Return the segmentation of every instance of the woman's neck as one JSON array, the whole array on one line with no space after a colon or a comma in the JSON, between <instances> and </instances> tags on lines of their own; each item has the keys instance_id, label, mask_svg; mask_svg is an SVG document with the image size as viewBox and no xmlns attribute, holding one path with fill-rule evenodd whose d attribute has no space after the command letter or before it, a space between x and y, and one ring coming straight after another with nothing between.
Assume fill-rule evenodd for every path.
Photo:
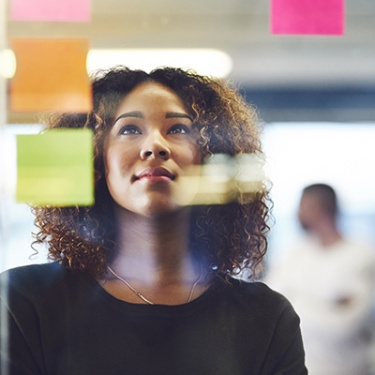
<instances>
[{"instance_id":1,"label":"woman's neck","mask_svg":"<svg viewBox=\"0 0 375 375\"><path fill-rule=\"evenodd\" d=\"M123 275L133 279L141 280L145 283L156 284L166 284L184 280L190 281L196 277L197 270L189 250L189 229L190 215L189 210L182 210L158 217L145 217L137 215L128 211L118 210L116 214L117 222L117 250L111 266Z\"/></svg>"}]
</instances>

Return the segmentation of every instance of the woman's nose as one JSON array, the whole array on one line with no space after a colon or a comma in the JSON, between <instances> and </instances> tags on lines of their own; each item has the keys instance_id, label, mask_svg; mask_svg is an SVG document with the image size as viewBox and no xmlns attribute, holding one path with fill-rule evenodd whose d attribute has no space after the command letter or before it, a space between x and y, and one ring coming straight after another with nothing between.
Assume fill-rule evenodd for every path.
<instances>
[{"instance_id":1,"label":"woman's nose","mask_svg":"<svg viewBox=\"0 0 375 375\"><path fill-rule=\"evenodd\" d=\"M143 159L156 158L169 159L170 155L170 150L165 140L161 134L151 134L145 141L142 147L141 152L141 158Z\"/></svg>"}]
</instances>

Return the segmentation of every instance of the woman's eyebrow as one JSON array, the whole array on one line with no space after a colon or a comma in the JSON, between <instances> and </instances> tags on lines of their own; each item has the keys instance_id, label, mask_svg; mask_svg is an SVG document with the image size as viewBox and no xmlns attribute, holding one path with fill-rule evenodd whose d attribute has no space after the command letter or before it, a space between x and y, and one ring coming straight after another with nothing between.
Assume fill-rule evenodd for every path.
<instances>
[{"instance_id":1,"label":"woman's eyebrow","mask_svg":"<svg viewBox=\"0 0 375 375\"><path fill-rule=\"evenodd\" d=\"M167 112L165 116L165 118L186 118L192 121L194 120L190 116L185 113L173 112Z\"/></svg>"},{"instance_id":2,"label":"woman's eyebrow","mask_svg":"<svg viewBox=\"0 0 375 375\"><path fill-rule=\"evenodd\" d=\"M119 119L124 118L132 117L139 118L144 118L142 112L138 111L134 111L130 112L124 113L117 117L115 121L113 122L116 123ZM167 112L165 116L165 118L186 118L190 120L190 121L194 121L193 120L190 116L185 113L175 112Z\"/></svg>"},{"instance_id":3,"label":"woman's eyebrow","mask_svg":"<svg viewBox=\"0 0 375 375\"><path fill-rule=\"evenodd\" d=\"M132 111L134 112L129 112L121 114L114 122L115 124L119 119L123 118L132 117L138 118L142 118L144 117L142 113L143 112L137 111Z\"/></svg>"}]
</instances>

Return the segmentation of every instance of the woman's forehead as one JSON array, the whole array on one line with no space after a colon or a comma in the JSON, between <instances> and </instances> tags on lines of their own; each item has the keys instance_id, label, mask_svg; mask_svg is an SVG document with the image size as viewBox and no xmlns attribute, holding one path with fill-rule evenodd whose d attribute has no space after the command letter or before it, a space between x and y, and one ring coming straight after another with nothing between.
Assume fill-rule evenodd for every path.
<instances>
[{"instance_id":1,"label":"woman's forehead","mask_svg":"<svg viewBox=\"0 0 375 375\"><path fill-rule=\"evenodd\" d=\"M145 82L138 85L125 95L119 103L116 112L117 117L121 112L129 110L142 112L143 111L147 111L148 108L169 107L170 111L181 112L189 113L187 106L178 94L172 89L162 84L154 82Z\"/></svg>"}]
</instances>

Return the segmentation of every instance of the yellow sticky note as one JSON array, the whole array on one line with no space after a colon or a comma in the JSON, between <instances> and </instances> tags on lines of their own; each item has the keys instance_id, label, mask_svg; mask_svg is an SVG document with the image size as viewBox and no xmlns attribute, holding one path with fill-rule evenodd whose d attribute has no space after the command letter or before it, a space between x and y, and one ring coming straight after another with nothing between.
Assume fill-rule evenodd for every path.
<instances>
[{"instance_id":1,"label":"yellow sticky note","mask_svg":"<svg viewBox=\"0 0 375 375\"><path fill-rule=\"evenodd\" d=\"M20 202L24 202L35 205L50 206L73 206L78 205L85 206L93 204L94 200L93 142L93 135L90 129L51 129L41 134L23 135L17 135L17 177L16 200Z\"/></svg>"},{"instance_id":2,"label":"yellow sticky note","mask_svg":"<svg viewBox=\"0 0 375 375\"><path fill-rule=\"evenodd\" d=\"M10 109L15 112L88 112L92 107L92 93L86 66L86 60L89 46L87 39L12 39L11 44L16 57L16 73L11 82Z\"/></svg>"}]
</instances>

